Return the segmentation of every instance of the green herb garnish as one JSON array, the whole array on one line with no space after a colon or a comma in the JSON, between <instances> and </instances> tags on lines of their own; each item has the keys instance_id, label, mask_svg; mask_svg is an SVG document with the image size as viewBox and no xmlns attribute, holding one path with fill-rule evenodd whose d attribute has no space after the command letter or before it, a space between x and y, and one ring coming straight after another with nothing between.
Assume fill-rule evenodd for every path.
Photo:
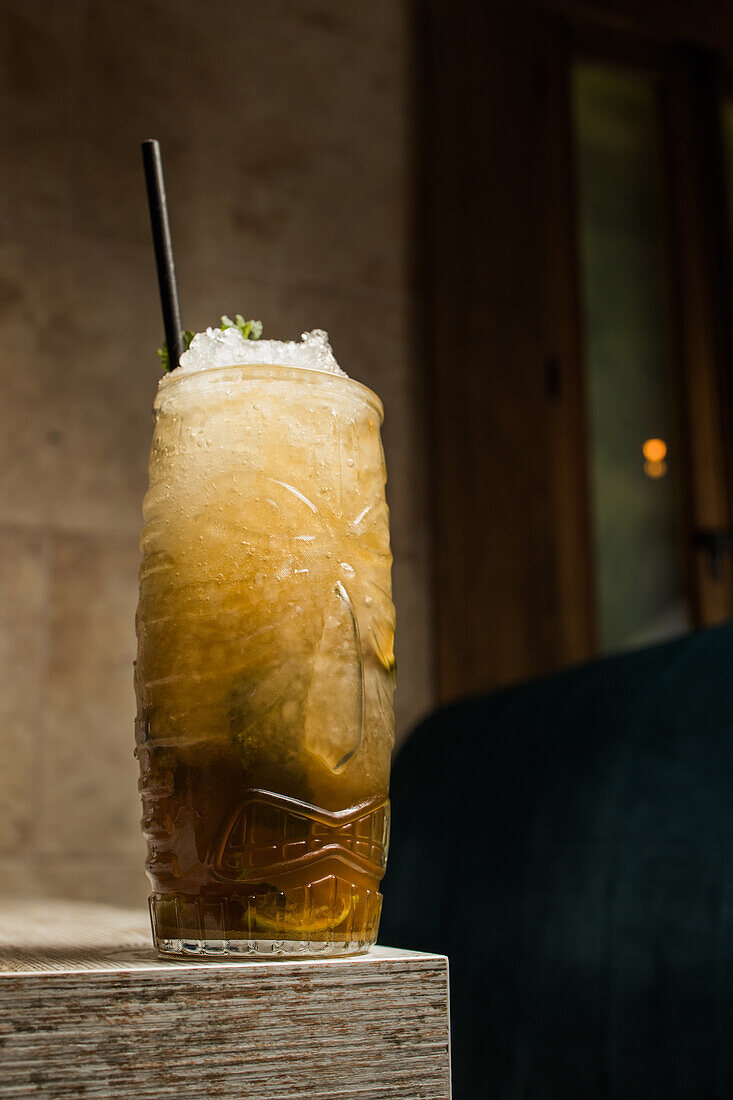
<instances>
[{"instance_id":1,"label":"green herb garnish","mask_svg":"<svg viewBox=\"0 0 733 1100\"><path fill-rule=\"evenodd\" d=\"M234 321L226 315L221 316L221 331L231 328L237 328L244 339L258 340L262 334L263 326L261 321L253 320L246 321L241 314L236 314Z\"/></svg>"},{"instance_id":2,"label":"green herb garnish","mask_svg":"<svg viewBox=\"0 0 733 1100\"><path fill-rule=\"evenodd\" d=\"M261 337L263 326L261 321L253 320L245 320L241 314L235 314L235 321L226 315L222 315L220 327L222 331L232 328L236 328L244 339L257 340ZM167 342L157 349L164 372L169 372L179 364L171 365ZM189 330L182 332L184 351L188 350L195 334Z\"/></svg>"},{"instance_id":3,"label":"green herb garnish","mask_svg":"<svg viewBox=\"0 0 733 1100\"><path fill-rule=\"evenodd\" d=\"M157 349L157 353L160 358L164 372L168 372L172 370L170 362L170 357L167 343L164 342L162 346ZM189 330L185 330L182 334L183 339L184 351L189 348L195 334Z\"/></svg>"}]
</instances>

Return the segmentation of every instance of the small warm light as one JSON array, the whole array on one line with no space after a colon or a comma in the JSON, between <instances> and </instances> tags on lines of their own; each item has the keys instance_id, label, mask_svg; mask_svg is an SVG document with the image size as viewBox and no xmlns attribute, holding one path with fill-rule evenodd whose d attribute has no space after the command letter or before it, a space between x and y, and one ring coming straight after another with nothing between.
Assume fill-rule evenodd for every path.
<instances>
[{"instance_id":1,"label":"small warm light","mask_svg":"<svg viewBox=\"0 0 733 1100\"><path fill-rule=\"evenodd\" d=\"M662 439L656 438L652 438L645 441L642 448L643 454L648 463L655 464L662 464L667 454L667 445ZM661 476L660 474L649 476Z\"/></svg>"}]
</instances>

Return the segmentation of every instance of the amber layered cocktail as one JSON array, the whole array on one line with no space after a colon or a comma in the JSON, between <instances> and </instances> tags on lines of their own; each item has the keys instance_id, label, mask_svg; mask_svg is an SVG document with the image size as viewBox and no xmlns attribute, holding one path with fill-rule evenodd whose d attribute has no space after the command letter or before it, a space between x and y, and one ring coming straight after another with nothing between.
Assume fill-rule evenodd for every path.
<instances>
[{"instance_id":1,"label":"amber layered cocktail","mask_svg":"<svg viewBox=\"0 0 733 1100\"><path fill-rule=\"evenodd\" d=\"M162 379L156 401L149 490L145 499L138 615L137 736L154 939L162 952L235 954L354 953L376 940L389 827L388 780L393 734L394 622L384 460L380 439L381 404L373 393L338 370L323 334L309 334L300 345L261 341L240 349L235 335L210 332L197 338L179 368Z\"/></svg>"}]
</instances>

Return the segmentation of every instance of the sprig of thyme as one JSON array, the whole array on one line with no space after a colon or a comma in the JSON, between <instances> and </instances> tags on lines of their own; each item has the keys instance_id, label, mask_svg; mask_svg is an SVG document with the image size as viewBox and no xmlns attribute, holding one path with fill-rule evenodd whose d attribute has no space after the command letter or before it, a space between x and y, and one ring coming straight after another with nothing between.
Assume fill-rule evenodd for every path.
<instances>
[{"instance_id":1,"label":"sprig of thyme","mask_svg":"<svg viewBox=\"0 0 733 1100\"><path fill-rule=\"evenodd\" d=\"M258 340L262 336L263 326L261 321L253 320L246 321L241 314L236 314L234 321L226 315L221 316L221 330L224 331L229 328L237 328L244 339Z\"/></svg>"},{"instance_id":2,"label":"sprig of thyme","mask_svg":"<svg viewBox=\"0 0 733 1100\"><path fill-rule=\"evenodd\" d=\"M165 341L162 346L157 349L157 353L160 359L164 372L168 372L175 368L171 367L169 349ZM184 350L188 350L195 334L189 330L185 330L182 334Z\"/></svg>"}]
</instances>

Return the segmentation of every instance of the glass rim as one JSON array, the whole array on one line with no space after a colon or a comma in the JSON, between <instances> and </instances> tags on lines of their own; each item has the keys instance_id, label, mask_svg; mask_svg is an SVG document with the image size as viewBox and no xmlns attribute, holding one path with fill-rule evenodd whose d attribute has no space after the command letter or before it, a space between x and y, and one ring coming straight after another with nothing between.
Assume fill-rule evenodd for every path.
<instances>
[{"instance_id":1,"label":"glass rim","mask_svg":"<svg viewBox=\"0 0 733 1100\"><path fill-rule=\"evenodd\" d=\"M316 379L323 380L325 384L352 390L367 404L373 407L379 416L381 424L384 418L383 403L377 394L366 385L344 374L337 374L313 368L281 364L259 363L242 363L240 364L229 364L192 371L182 371L178 369L165 373L159 380L155 403L159 400L170 387L181 383L185 380L208 378L230 372L245 373L253 378L270 376L277 381L279 375L284 379L314 383Z\"/></svg>"}]
</instances>

